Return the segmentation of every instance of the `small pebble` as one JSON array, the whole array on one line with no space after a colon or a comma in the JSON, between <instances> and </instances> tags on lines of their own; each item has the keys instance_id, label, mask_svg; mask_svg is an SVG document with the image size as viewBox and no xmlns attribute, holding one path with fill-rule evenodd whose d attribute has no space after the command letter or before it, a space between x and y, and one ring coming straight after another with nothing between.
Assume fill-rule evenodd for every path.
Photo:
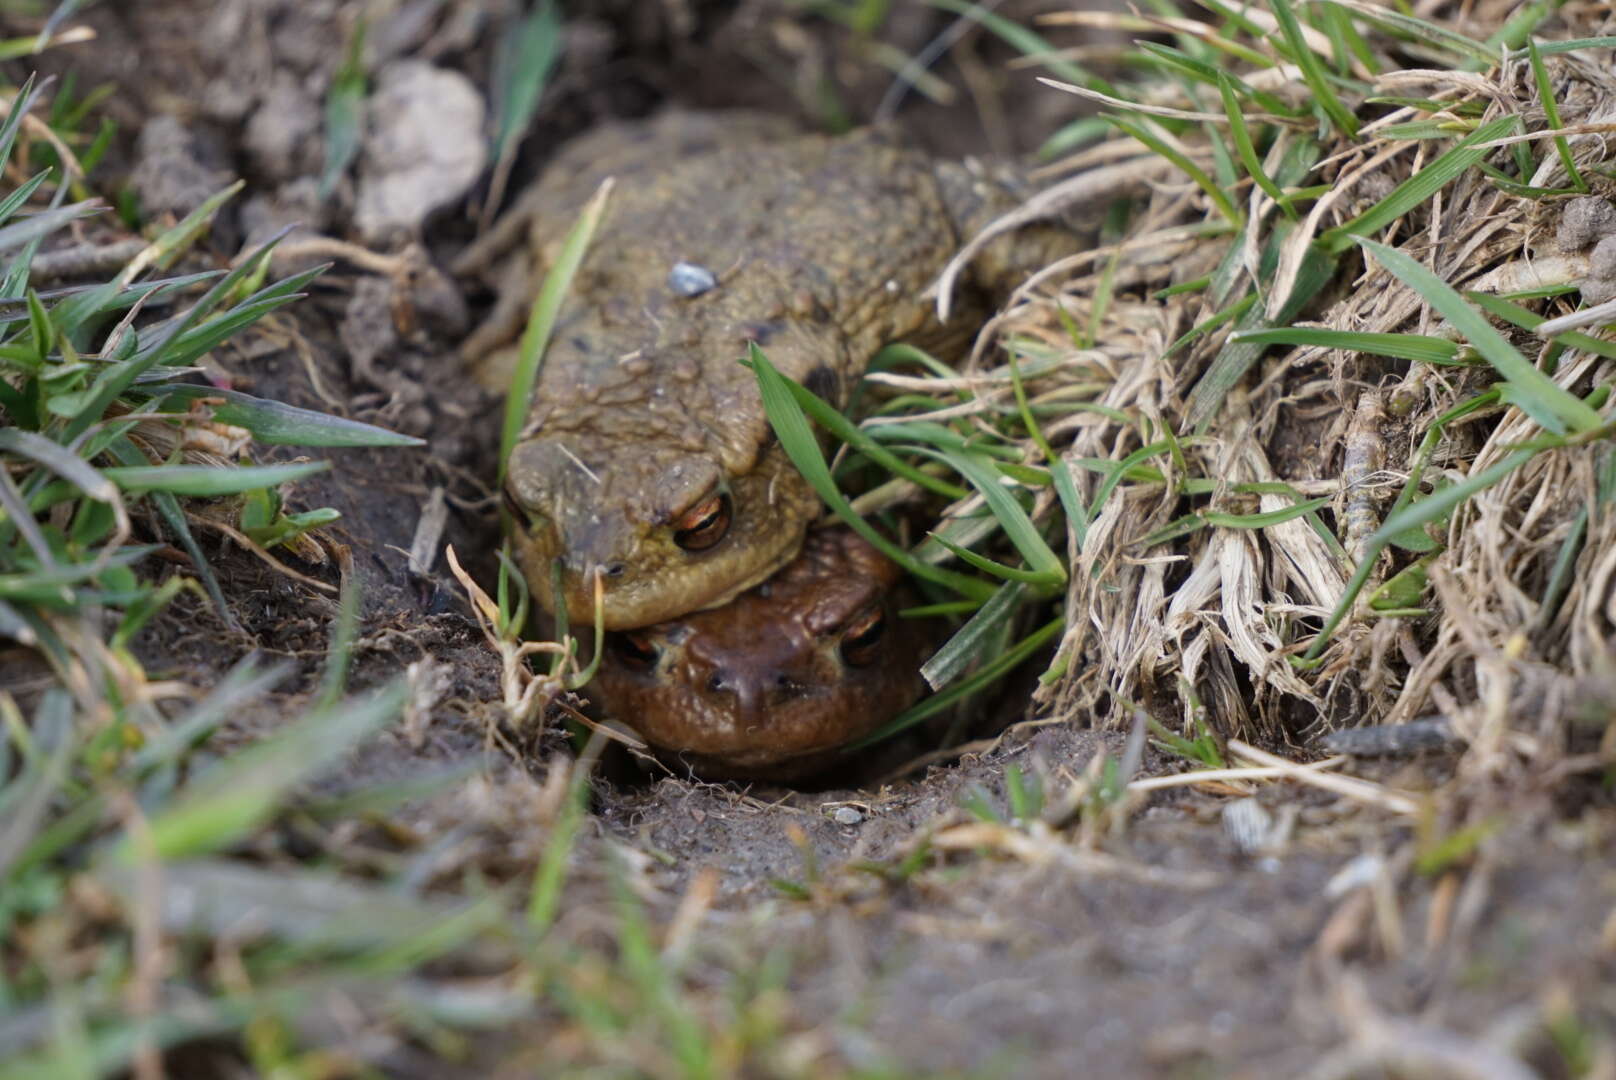
<instances>
[{"instance_id":1,"label":"small pebble","mask_svg":"<svg viewBox=\"0 0 1616 1080\"><path fill-rule=\"evenodd\" d=\"M366 242L379 243L401 236L416 237L427 219L437 212L460 202L482 173L488 155L484 129L485 106L481 94L466 75L417 60L401 60L389 63L376 73L375 88L366 105L362 155L359 162L355 222Z\"/></svg>"},{"instance_id":2,"label":"small pebble","mask_svg":"<svg viewBox=\"0 0 1616 1080\"><path fill-rule=\"evenodd\" d=\"M1355 889L1372 883L1383 871L1386 865L1384 857L1376 853L1364 853L1355 857L1342 866L1325 885L1324 894L1328 899L1337 899Z\"/></svg>"},{"instance_id":3,"label":"small pebble","mask_svg":"<svg viewBox=\"0 0 1616 1080\"><path fill-rule=\"evenodd\" d=\"M1595 245L1590 255L1590 271L1592 276L1607 281L1616 281L1616 232L1606 236Z\"/></svg>"},{"instance_id":4,"label":"small pebble","mask_svg":"<svg viewBox=\"0 0 1616 1080\"><path fill-rule=\"evenodd\" d=\"M857 810L851 807L844 806L836 808L832 815L832 819L838 824L846 826L859 825L863 820L863 815Z\"/></svg>"},{"instance_id":5,"label":"small pebble","mask_svg":"<svg viewBox=\"0 0 1616 1080\"><path fill-rule=\"evenodd\" d=\"M1587 196L1570 200L1563 207L1556 235L1556 245L1562 252L1580 251L1616 230L1616 206L1601 196Z\"/></svg>"},{"instance_id":6,"label":"small pebble","mask_svg":"<svg viewBox=\"0 0 1616 1080\"><path fill-rule=\"evenodd\" d=\"M686 298L697 297L717 286L716 276L705 267L685 261L679 261L673 266L668 278L669 287L677 294Z\"/></svg>"},{"instance_id":7,"label":"small pebble","mask_svg":"<svg viewBox=\"0 0 1616 1080\"><path fill-rule=\"evenodd\" d=\"M1251 853L1266 847L1272 839L1274 827L1274 817L1254 798L1243 798L1226 804L1222 809L1222 823L1226 834L1243 853Z\"/></svg>"}]
</instances>

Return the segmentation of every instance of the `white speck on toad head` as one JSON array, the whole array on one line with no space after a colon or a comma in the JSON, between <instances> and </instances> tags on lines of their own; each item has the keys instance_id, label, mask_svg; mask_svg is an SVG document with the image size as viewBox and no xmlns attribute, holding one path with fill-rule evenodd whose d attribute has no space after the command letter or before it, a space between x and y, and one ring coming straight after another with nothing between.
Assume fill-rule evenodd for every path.
<instances>
[{"instance_id":1,"label":"white speck on toad head","mask_svg":"<svg viewBox=\"0 0 1616 1080\"><path fill-rule=\"evenodd\" d=\"M675 263L670 272L668 280L669 287L678 295L687 298L694 298L716 287L717 279L712 271L701 265L682 260Z\"/></svg>"},{"instance_id":2,"label":"white speck on toad head","mask_svg":"<svg viewBox=\"0 0 1616 1080\"><path fill-rule=\"evenodd\" d=\"M901 288L898 282L893 279L888 279L885 284L886 291L891 294L897 294Z\"/></svg>"}]
</instances>

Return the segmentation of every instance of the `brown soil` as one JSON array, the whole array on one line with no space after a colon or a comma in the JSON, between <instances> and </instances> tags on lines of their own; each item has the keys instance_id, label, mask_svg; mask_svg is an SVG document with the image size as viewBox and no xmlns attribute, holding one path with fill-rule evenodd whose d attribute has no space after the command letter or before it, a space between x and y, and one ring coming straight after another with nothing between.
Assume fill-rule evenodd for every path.
<instances>
[{"instance_id":1,"label":"brown soil","mask_svg":"<svg viewBox=\"0 0 1616 1080\"><path fill-rule=\"evenodd\" d=\"M558 934L591 935L588 909L608 894L597 860L610 848L632 852L654 926L664 928L705 867L719 873L690 989L717 991L779 949L791 959L784 1027L802 1061L921 1075L952 1071L1035 1076L1297 1076L1337 1055L1314 1076L1434 1075L1463 1048L1473 1057L1451 1076L1515 1076L1497 1063L1515 1053L1550 1075L1569 1075L1553 1035L1522 1019L1563 1000L1595 1031L1616 1017L1616 836L1608 812L1546 813L1547 793L1494 791L1496 828L1467 860L1427 877L1395 858L1381 865L1376 888L1339 890L1330 883L1348 864L1410 850L1406 826L1289 788L1264 789L1269 813L1295 816L1295 835L1269 853L1244 851L1224 822L1225 799L1168 789L1129 815L1082 814L1076 837L1032 828L1010 837L958 810L962 796L979 788L1002 809L1009 766L1047 777L1053 792L1081 775L1098 749L1121 753L1124 735L1086 731L1077 720L1016 728L978 751L888 783L819 791L700 784L621 767L597 785ZM419 580L405 559L429 491L443 486L454 504L446 537L479 580L491 580L494 402L456 371L453 339L428 338L387 359L414 391L405 403L355 373L338 334L357 276L339 267L305 300L215 358L250 392L405 429L429 441L421 450L329 452L334 470L295 489L297 507L336 506L344 518L329 538L350 548L364 603L351 686L372 687L425 660L443 672L433 706L359 756L338 787L480 760L477 779L401 814L423 846L458 829L483 838L471 861L499 879L524 875L523 810L564 741L552 734L516 762L493 746L500 672L442 558ZM546 144L600 119L644 110L663 98L698 105L759 105L802 114L800 88L815 63L839 78L847 113L867 117L889 79L849 59L832 27L765 3L569 4L592 60L565 63L518 175L530 172ZM209 684L255 649L294 664L280 695L239 720L227 737L245 741L299 707L318 684L337 605L334 597L205 537L238 627L227 627L208 606L184 596L139 642L151 674ZM113 105L127 135L162 113L208 133L225 166L261 188L240 146L241 124L210 117L205 100L222 66L194 31L215 4L164 0L90 9L99 40L46 58L57 68L114 74L122 88ZM1019 75L1011 92L900 112L920 140L945 150L1028 150L1067 113L1068 102L1027 89ZM564 1021L545 1009L474 1051L466 1075L541 1075ZM268 5L276 33L249 46L274 51L322 40L333 54L296 62L329 71L342 38L329 32L334 4ZM1003 49L976 34L952 74L1004 88ZM925 839L954 841L904 882L859 871L859 863L894 865ZM1435 758L1397 774L1401 787L1437 791L1451 783L1451 759ZM417 1047L383 1060L388 1075L451 1075ZM900 4L907 51L937 30L929 8ZM445 262L472 230L453 216L427 237ZM476 43L436 58L483 80L490 61ZM1174 761L1149 753L1139 775L1174 772ZM335 586L337 569L292 562L301 572ZM135 154L126 142L104 176L115 176ZM1009 14L1065 5L1005 4ZM433 880L452 888L464 863Z\"/></svg>"}]
</instances>

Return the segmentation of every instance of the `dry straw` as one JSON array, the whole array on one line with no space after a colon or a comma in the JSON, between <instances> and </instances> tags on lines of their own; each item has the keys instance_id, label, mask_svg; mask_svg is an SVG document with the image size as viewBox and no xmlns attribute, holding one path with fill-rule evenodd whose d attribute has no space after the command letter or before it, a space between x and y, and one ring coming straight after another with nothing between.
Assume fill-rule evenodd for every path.
<instances>
[{"instance_id":1,"label":"dry straw","mask_svg":"<svg viewBox=\"0 0 1616 1080\"><path fill-rule=\"evenodd\" d=\"M1319 139L1315 116L1268 117L1241 96L1241 126L1271 125L1260 180L1246 171L1221 203L1194 175L1213 176L1236 155L1225 115L1167 133L1157 116L1203 117L1218 96L1156 93L1148 109L1115 109L1136 137L1112 139L1062 164L1057 190L1093 192L1095 177L1139 182L1130 232L1038 275L993 326L997 342L1046 361L1026 386L1031 405L1083 402L1042 426L1094 516L1068 533L1069 580L1062 674L1038 692L1045 714L1126 717L1132 701L1181 711L1187 726L1203 706L1227 735L1448 715L1473 742L1492 716L1508 713L1519 735L1549 736L1609 666L1616 557L1604 398L1616 349L1586 336L1547 341L1530 327L1598 298L1596 235L1571 235L1560 223L1611 195L1609 134L1616 131L1616 79L1607 48L1499 50L1491 70L1398 70L1365 77L1379 108L1348 100L1362 128L1318 140L1311 164L1274 183L1304 141ZM955 412L1003 413L1002 356L981 347L961 375L981 393ZM1446 313L1449 300L1488 320L1516 367ZM1298 328L1384 336L1383 354L1299 336ZM1250 78L1245 86L1297 106L1309 91ZM1463 292L1559 288L1558 295L1499 302ZM1042 489L1034 507L1039 521L1063 511L1054 489ZM1430 518L1393 539L1382 526L1421 517ZM1075 348L1073 327L1094 330ZM1029 439L1027 462L1045 463Z\"/></svg>"}]
</instances>

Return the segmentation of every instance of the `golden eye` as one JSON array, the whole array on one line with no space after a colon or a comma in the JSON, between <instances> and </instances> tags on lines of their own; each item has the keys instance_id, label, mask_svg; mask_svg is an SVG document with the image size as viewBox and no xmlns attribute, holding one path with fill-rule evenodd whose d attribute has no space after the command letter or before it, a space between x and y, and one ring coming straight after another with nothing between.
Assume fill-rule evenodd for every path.
<instances>
[{"instance_id":1,"label":"golden eye","mask_svg":"<svg viewBox=\"0 0 1616 1080\"><path fill-rule=\"evenodd\" d=\"M649 638L640 634L625 632L610 634L609 645L614 655L629 669L642 672L649 671L655 667L660 656L660 650Z\"/></svg>"},{"instance_id":2,"label":"golden eye","mask_svg":"<svg viewBox=\"0 0 1616 1080\"><path fill-rule=\"evenodd\" d=\"M878 606L856 617L844 630L839 650L845 662L856 667L868 666L878 658L886 624L885 612Z\"/></svg>"},{"instance_id":3,"label":"golden eye","mask_svg":"<svg viewBox=\"0 0 1616 1080\"><path fill-rule=\"evenodd\" d=\"M718 493L691 508L674 523L674 539L681 549L691 552L705 551L717 545L725 536L732 520L732 503L728 494Z\"/></svg>"}]
</instances>

